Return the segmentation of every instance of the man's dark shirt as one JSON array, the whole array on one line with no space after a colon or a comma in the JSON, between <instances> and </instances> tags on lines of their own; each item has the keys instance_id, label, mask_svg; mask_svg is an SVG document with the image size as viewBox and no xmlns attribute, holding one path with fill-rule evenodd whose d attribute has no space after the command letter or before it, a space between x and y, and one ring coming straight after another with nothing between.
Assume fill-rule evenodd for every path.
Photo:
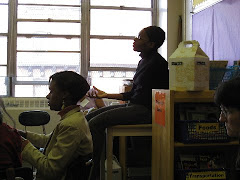
<instances>
[{"instance_id":1,"label":"man's dark shirt","mask_svg":"<svg viewBox=\"0 0 240 180\"><path fill-rule=\"evenodd\" d=\"M131 103L143 105L149 109L153 108L152 107L152 89L168 89L169 87L169 76L168 63L159 53L154 51L146 55L139 55L143 58L139 61L133 80L133 86L130 92L122 93L124 99L122 100L130 100Z\"/></svg>"}]
</instances>

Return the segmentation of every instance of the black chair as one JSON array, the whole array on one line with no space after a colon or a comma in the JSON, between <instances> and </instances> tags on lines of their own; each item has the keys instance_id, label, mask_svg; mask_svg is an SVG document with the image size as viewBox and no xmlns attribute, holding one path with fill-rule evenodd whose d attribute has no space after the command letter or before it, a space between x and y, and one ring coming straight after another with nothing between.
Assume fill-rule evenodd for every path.
<instances>
[{"instance_id":1,"label":"black chair","mask_svg":"<svg viewBox=\"0 0 240 180\"><path fill-rule=\"evenodd\" d=\"M20 177L24 179L25 180L33 180L33 173L32 168L28 167L20 167L18 168L9 168L5 170L0 170L0 179L13 180L15 180L15 177Z\"/></svg>"},{"instance_id":2,"label":"black chair","mask_svg":"<svg viewBox=\"0 0 240 180\"><path fill-rule=\"evenodd\" d=\"M49 116L48 112L39 110L32 110L30 111L25 111L21 113L20 114L18 118L20 124L24 126L25 126L25 131L27 126L42 126L43 132L45 135L46 133L44 124L45 126L50 120L50 114ZM32 165L31 171L32 175L35 170L35 169ZM43 149L38 147L37 148L41 151L43 151Z\"/></svg>"},{"instance_id":3,"label":"black chair","mask_svg":"<svg viewBox=\"0 0 240 180\"><path fill-rule=\"evenodd\" d=\"M44 124L45 126L50 120L50 114L49 116L48 112L39 110L34 110L30 111L25 111L21 113L20 112L19 119L20 124L24 125L26 129L26 126L42 126L43 129L43 133L46 134L45 128Z\"/></svg>"}]
</instances>

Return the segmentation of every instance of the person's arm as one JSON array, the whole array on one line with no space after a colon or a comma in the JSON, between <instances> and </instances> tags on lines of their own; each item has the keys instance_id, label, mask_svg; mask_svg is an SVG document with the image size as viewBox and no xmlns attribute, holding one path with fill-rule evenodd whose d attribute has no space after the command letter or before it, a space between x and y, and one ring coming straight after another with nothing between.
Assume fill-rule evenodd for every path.
<instances>
[{"instance_id":1,"label":"person's arm","mask_svg":"<svg viewBox=\"0 0 240 180\"><path fill-rule=\"evenodd\" d=\"M97 107L97 108L101 108L106 106L102 98L95 98L95 103Z\"/></svg>"},{"instance_id":2,"label":"person's arm","mask_svg":"<svg viewBox=\"0 0 240 180\"><path fill-rule=\"evenodd\" d=\"M110 99L123 100L123 95L121 94L107 94L106 98Z\"/></svg>"},{"instance_id":3,"label":"person's arm","mask_svg":"<svg viewBox=\"0 0 240 180\"><path fill-rule=\"evenodd\" d=\"M30 141L34 146L41 148L41 147L45 147L45 144L46 146L48 140L51 135L51 133L46 135L44 134L40 134L27 131L27 134L26 139Z\"/></svg>"},{"instance_id":4,"label":"person's arm","mask_svg":"<svg viewBox=\"0 0 240 180\"><path fill-rule=\"evenodd\" d=\"M101 90L100 90L94 86L93 87L95 90L95 94L92 94L92 97L96 96L98 98L103 98L112 99L123 100L123 95L121 94L109 94Z\"/></svg>"},{"instance_id":5,"label":"person's arm","mask_svg":"<svg viewBox=\"0 0 240 180\"><path fill-rule=\"evenodd\" d=\"M50 179L61 177L65 172L64 170L69 162L73 158L77 148L79 147L82 139L79 137L83 137L82 132L79 132L78 128L77 128L65 126L61 127L57 137L54 138L56 138L56 142L51 149L47 156L43 154L38 150L30 143L27 143L25 147L23 149L22 154L23 160L27 161L28 162L38 169L38 171L43 177L47 177Z\"/></svg>"},{"instance_id":6,"label":"person's arm","mask_svg":"<svg viewBox=\"0 0 240 180\"><path fill-rule=\"evenodd\" d=\"M49 137L50 137L50 134L47 135L34 133L32 132L23 131L18 129L17 131L22 137L22 141L26 143L23 143L23 150L26 145L28 141L25 142L25 140L29 140L33 145L34 143L34 146L40 147L44 147L47 142Z\"/></svg>"}]
</instances>

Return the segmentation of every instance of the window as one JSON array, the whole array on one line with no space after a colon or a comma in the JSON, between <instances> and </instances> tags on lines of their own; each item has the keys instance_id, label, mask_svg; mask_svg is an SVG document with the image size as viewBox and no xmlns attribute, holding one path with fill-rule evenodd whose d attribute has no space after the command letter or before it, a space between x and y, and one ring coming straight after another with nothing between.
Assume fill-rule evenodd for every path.
<instances>
[{"instance_id":1,"label":"window","mask_svg":"<svg viewBox=\"0 0 240 180\"><path fill-rule=\"evenodd\" d=\"M0 85L1 83L0 95L6 95L8 90L8 85L6 75L7 77L7 40L8 22L8 4L7 0L3 0L0 4L0 12L1 16L0 25Z\"/></svg>"},{"instance_id":2,"label":"window","mask_svg":"<svg viewBox=\"0 0 240 180\"><path fill-rule=\"evenodd\" d=\"M49 76L58 71L67 70L72 70L77 72L88 78L90 84L111 93L119 92L119 89L124 79L132 79L138 62L140 58L138 53L132 50L133 39L142 28L156 23L157 16L156 9L158 3L157 0L83 0L20 0L1 0L0 9L1 18L0 23L0 80L1 86L0 95L20 97L40 97L45 96L48 92L48 80Z\"/></svg>"},{"instance_id":3,"label":"window","mask_svg":"<svg viewBox=\"0 0 240 180\"><path fill-rule=\"evenodd\" d=\"M14 0L9 2L9 8L10 12L9 22L10 28L7 32L11 35L9 39L12 47L10 53L16 55L8 57L8 66L15 66L15 68L9 67L8 73L11 91L10 95L18 97L28 97L45 96L48 92L48 79L50 75L58 71L67 70L72 70L80 73L81 39L81 0L64 0L60 1L54 0Z\"/></svg>"},{"instance_id":4,"label":"window","mask_svg":"<svg viewBox=\"0 0 240 180\"><path fill-rule=\"evenodd\" d=\"M91 1L90 28L90 63L89 74L92 84L108 92L116 93L120 91L122 83L124 79L132 79L138 62L140 58L138 53L133 51L133 38L138 35L139 31L145 27L152 24L152 8L151 0L147 0L111 1L104 1L94 0ZM111 84L111 87L106 85Z\"/></svg>"}]
</instances>

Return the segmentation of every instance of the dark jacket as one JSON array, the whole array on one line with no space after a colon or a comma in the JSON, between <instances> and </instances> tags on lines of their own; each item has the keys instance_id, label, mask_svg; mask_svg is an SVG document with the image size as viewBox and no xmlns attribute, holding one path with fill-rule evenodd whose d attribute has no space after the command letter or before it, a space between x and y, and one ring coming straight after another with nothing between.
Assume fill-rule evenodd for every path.
<instances>
[{"instance_id":1,"label":"dark jacket","mask_svg":"<svg viewBox=\"0 0 240 180\"><path fill-rule=\"evenodd\" d=\"M122 100L130 100L131 103L143 105L149 109L153 108L152 107L152 89L168 89L169 87L169 76L168 63L159 53L154 51L146 55L139 54L142 58L139 62L133 80L133 86L130 92L122 93L124 99Z\"/></svg>"},{"instance_id":2,"label":"dark jacket","mask_svg":"<svg viewBox=\"0 0 240 180\"><path fill-rule=\"evenodd\" d=\"M11 127L4 123L3 123L1 124L0 125L0 169L5 169L10 167L14 168L21 167L22 165L22 159L21 154L22 142L21 137L18 133L16 129L11 128Z\"/></svg>"}]
</instances>

